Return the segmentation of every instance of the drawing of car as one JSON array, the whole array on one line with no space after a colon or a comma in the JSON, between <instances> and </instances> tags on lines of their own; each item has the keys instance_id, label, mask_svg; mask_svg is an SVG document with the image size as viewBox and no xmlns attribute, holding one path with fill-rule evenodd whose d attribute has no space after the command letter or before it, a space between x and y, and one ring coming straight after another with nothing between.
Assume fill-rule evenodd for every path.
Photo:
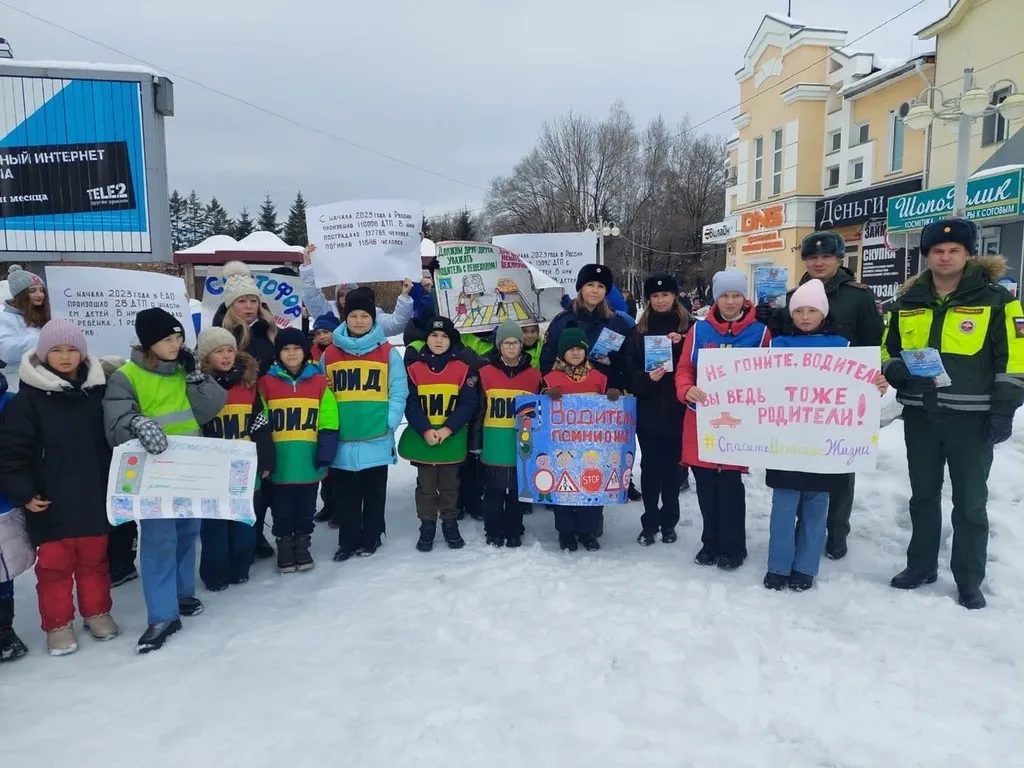
<instances>
[{"instance_id":1,"label":"drawing of car","mask_svg":"<svg viewBox=\"0 0 1024 768\"><path fill-rule=\"evenodd\" d=\"M742 423L741 419L735 417L728 412L722 412L718 417L710 421L710 426L716 428L727 427L734 428Z\"/></svg>"}]
</instances>

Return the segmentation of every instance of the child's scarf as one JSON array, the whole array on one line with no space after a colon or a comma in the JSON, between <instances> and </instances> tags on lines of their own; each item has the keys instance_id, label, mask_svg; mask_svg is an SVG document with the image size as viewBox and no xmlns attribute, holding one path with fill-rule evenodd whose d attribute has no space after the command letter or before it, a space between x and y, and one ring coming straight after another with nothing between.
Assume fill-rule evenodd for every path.
<instances>
[{"instance_id":1,"label":"child's scarf","mask_svg":"<svg viewBox=\"0 0 1024 768\"><path fill-rule=\"evenodd\" d=\"M563 372L573 381L576 382L583 380L588 374L592 370L592 366L589 360L584 360L583 364L579 366L572 366L560 358L554 362L553 369Z\"/></svg>"}]
</instances>

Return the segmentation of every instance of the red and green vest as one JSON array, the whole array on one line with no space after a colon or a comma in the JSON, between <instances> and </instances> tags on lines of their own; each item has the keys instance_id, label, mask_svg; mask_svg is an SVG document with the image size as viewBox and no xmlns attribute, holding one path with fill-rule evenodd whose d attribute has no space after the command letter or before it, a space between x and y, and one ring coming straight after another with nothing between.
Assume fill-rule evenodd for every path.
<instances>
[{"instance_id":1,"label":"red and green vest","mask_svg":"<svg viewBox=\"0 0 1024 768\"><path fill-rule=\"evenodd\" d=\"M480 371L480 383L484 406L481 462L488 465L505 467L516 466L517 444L515 430L515 398L520 395L539 393L541 381L540 372L532 366L510 378L495 365L486 365Z\"/></svg>"},{"instance_id":2,"label":"red and green vest","mask_svg":"<svg viewBox=\"0 0 1024 768\"><path fill-rule=\"evenodd\" d=\"M328 386L336 399L340 423L339 438L341 442L352 442L372 440L388 435L389 395L389 359L391 346L386 342L363 356L353 355L332 344L322 356Z\"/></svg>"},{"instance_id":3,"label":"red and green vest","mask_svg":"<svg viewBox=\"0 0 1024 768\"><path fill-rule=\"evenodd\" d=\"M425 362L419 361L408 367L409 380L416 386L420 405L433 429L441 429L456 407L460 391L469 374L469 367L462 361L452 360L439 372L433 372ZM422 436L409 427L404 430L398 445L398 452L401 457L411 462L434 465L449 464L460 464L466 459L468 443L468 427L464 426L439 445L429 446Z\"/></svg>"},{"instance_id":4,"label":"red and green vest","mask_svg":"<svg viewBox=\"0 0 1024 768\"><path fill-rule=\"evenodd\" d=\"M248 388L236 383L226 391L227 400L224 406L213 419L203 427L204 436L215 438L231 440L251 440L249 432L257 399L259 395L257 387ZM255 486L259 489L262 479L257 472Z\"/></svg>"},{"instance_id":5,"label":"red and green vest","mask_svg":"<svg viewBox=\"0 0 1024 768\"><path fill-rule=\"evenodd\" d=\"M575 380L563 371L553 370L543 377L546 387L558 389L563 394L605 394L607 386L607 376L596 369L591 369L583 379Z\"/></svg>"},{"instance_id":6,"label":"red and green vest","mask_svg":"<svg viewBox=\"0 0 1024 768\"><path fill-rule=\"evenodd\" d=\"M258 389L267 406L272 437L275 448L275 468L270 479L274 484L309 484L318 482L326 476L326 470L317 469L315 464L319 429L337 429L336 417L327 406L332 405L326 381L322 375L300 376L299 382L276 374L273 369L259 379Z\"/></svg>"}]
</instances>

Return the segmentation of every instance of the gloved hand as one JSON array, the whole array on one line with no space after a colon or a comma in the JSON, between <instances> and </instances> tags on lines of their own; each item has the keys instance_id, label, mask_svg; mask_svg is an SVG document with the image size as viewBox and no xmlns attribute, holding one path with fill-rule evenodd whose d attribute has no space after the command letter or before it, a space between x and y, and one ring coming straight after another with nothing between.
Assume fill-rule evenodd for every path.
<instances>
[{"instance_id":1,"label":"gloved hand","mask_svg":"<svg viewBox=\"0 0 1024 768\"><path fill-rule=\"evenodd\" d=\"M621 397L622 393L621 391L615 388L610 388L606 390L606 396L609 401L615 402Z\"/></svg>"},{"instance_id":2,"label":"gloved hand","mask_svg":"<svg viewBox=\"0 0 1024 768\"><path fill-rule=\"evenodd\" d=\"M560 389L556 388L549 388L544 390L542 394L546 395L551 399L556 401L561 399L562 393Z\"/></svg>"},{"instance_id":3,"label":"gloved hand","mask_svg":"<svg viewBox=\"0 0 1024 768\"><path fill-rule=\"evenodd\" d=\"M140 414L134 417L129 425L129 429L140 442L145 450L152 455L158 455L167 450L168 444L167 436L161 426L153 420Z\"/></svg>"},{"instance_id":4,"label":"gloved hand","mask_svg":"<svg viewBox=\"0 0 1024 768\"><path fill-rule=\"evenodd\" d=\"M763 302L755 306L755 319L759 322L767 326L768 326L773 322L775 315L774 309L770 304Z\"/></svg>"},{"instance_id":5,"label":"gloved hand","mask_svg":"<svg viewBox=\"0 0 1024 768\"><path fill-rule=\"evenodd\" d=\"M190 374L196 372L197 368L197 362L195 356L190 350L183 346L182 346L176 361L182 366L186 374Z\"/></svg>"},{"instance_id":6,"label":"gloved hand","mask_svg":"<svg viewBox=\"0 0 1024 768\"><path fill-rule=\"evenodd\" d=\"M986 424L983 433L983 439L987 444L994 445L1001 443L1009 439L1012 433L1013 421L1013 416L1000 414L990 413L987 418Z\"/></svg>"},{"instance_id":7,"label":"gloved hand","mask_svg":"<svg viewBox=\"0 0 1024 768\"><path fill-rule=\"evenodd\" d=\"M894 359L886 366L884 376L891 386L903 393L919 395L935 390L936 386L933 378L912 375L904 361L900 359Z\"/></svg>"}]
</instances>

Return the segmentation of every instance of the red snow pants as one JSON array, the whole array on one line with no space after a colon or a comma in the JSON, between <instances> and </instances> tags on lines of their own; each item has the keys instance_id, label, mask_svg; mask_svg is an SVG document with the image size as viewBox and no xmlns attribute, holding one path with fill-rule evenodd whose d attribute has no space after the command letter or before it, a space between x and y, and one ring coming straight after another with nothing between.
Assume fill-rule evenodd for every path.
<instances>
[{"instance_id":1,"label":"red snow pants","mask_svg":"<svg viewBox=\"0 0 1024 768\"><path fill-rule=\"evenodd\" d=\"M109 567L107 556L108 535L74 538L41 544L35 567L39 608L44 632L56 630L74 621L75 609L72 593L76 584L79 613L85 619L109 612L112 606Z\"/></svg>"}]
</instances>

